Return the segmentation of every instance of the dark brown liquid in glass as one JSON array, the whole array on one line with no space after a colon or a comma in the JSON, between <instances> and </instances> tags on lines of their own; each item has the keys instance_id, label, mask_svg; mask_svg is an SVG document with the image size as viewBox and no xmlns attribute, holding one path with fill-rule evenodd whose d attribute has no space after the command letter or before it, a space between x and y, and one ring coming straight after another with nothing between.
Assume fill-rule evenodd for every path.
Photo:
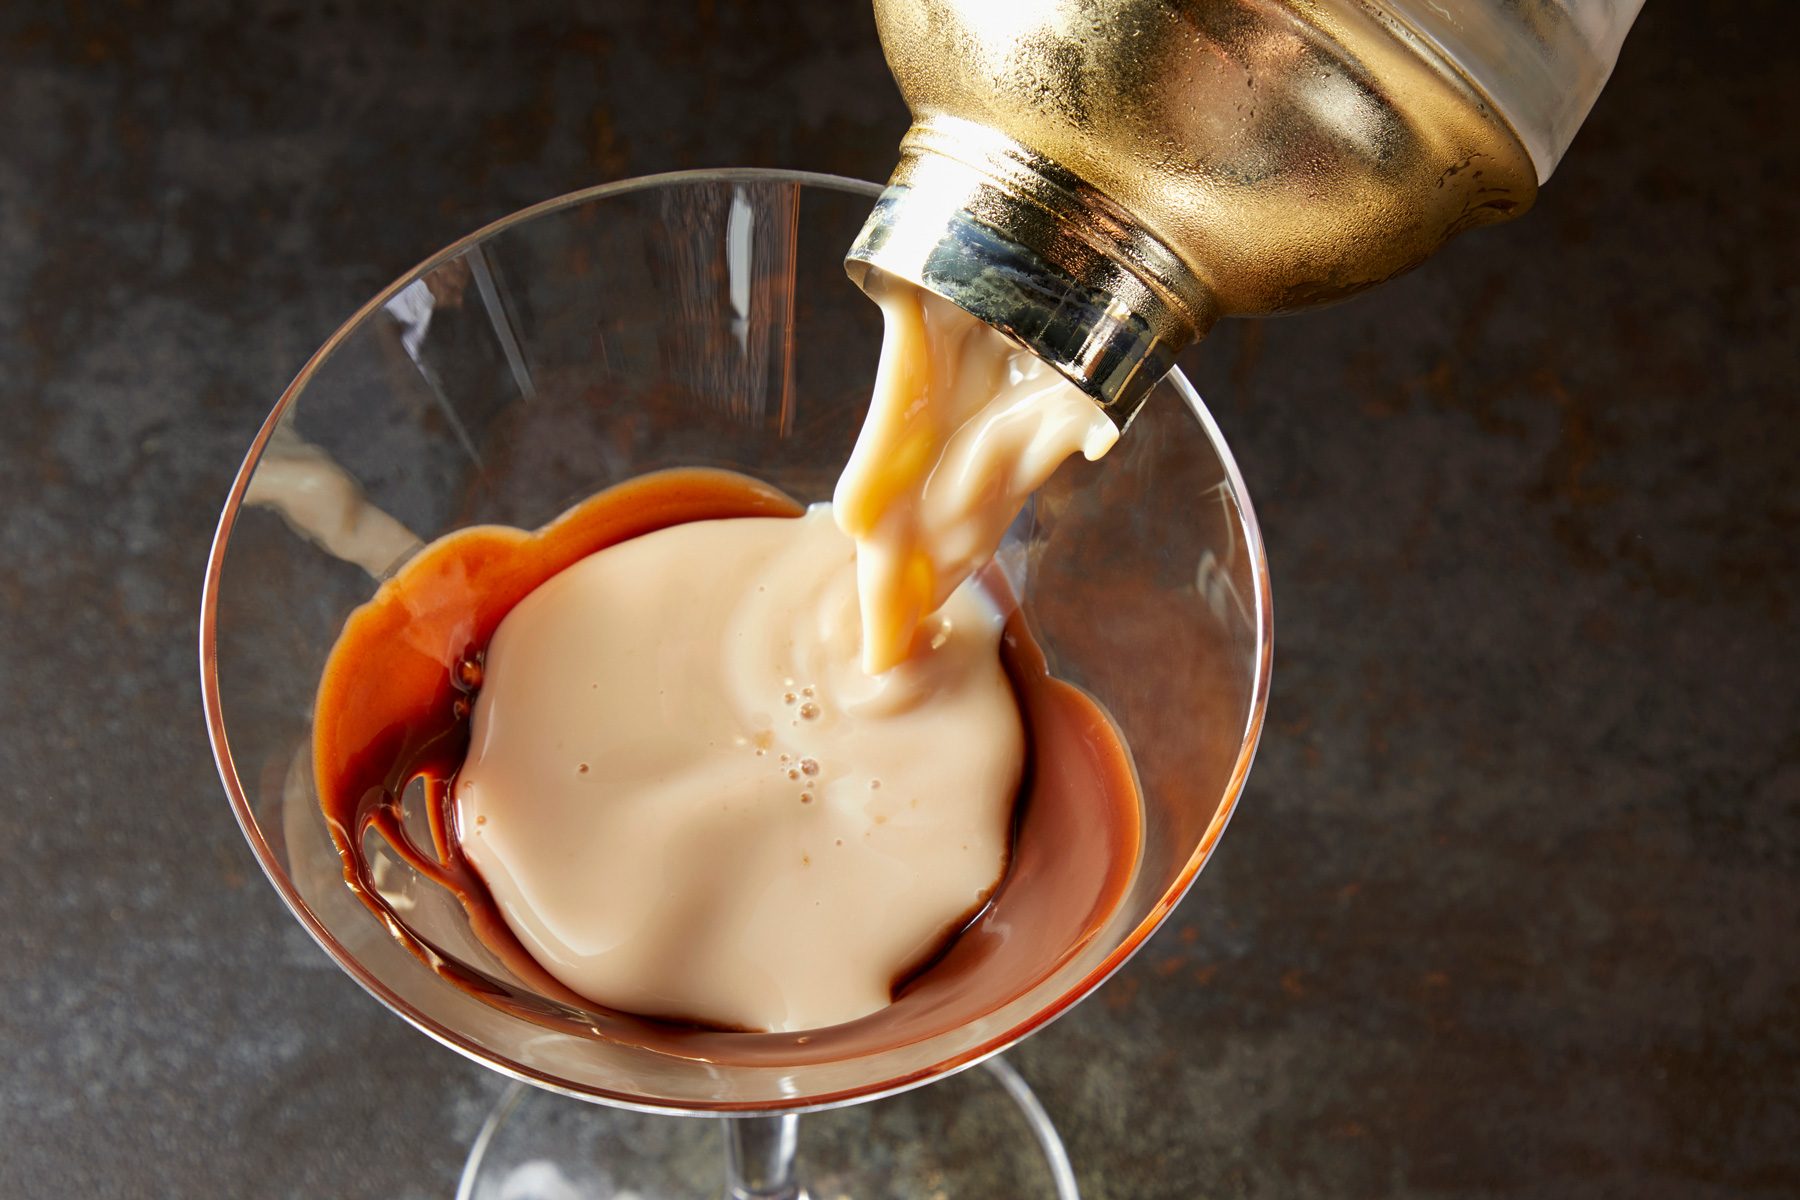
<instances>
[{"instance_id":1,"label":"dark brown liquid in glass","mask_svg":"<svg viewBox=\"0 0 1800 1200\"><path fill-rule=\"evenodd\" d=\"M799 515L801 506L769 486L729 472L693 469L647 475L595 495L536 532L486 525L456 532L426 547L349 618L326 664L315 712L314 759L321 804L351 888L404 944L443 977L495 1006L558 1029L726 1065L797 1065L869 1054L924 1040L994 1011L1042 982L1098 931L1123 898L1140 851L1142 807L1128 750L1104 710L1077 688L1053 678L1015 605L1005 627L1001 654L1026 725L1028 753L1006 873L987 903L928 960L895 982L893 1004L856 1022L788 1034L732 1031L614 1011L575 994L549 975L518 942L458 844L450 787L466 753L473 694L479 686L481 656L503 616L536 586L591 553L647 532L694 520ZM376 835L424 877L451 892L467 912L473 932L501 963L500 972L460 961L409 927L376 890L366 845ZM431 844L420 845L404 828L402 797L418 781L424 785ZM999 592L1006 585L991 571L983 584Z\"/></svg>"}]
</instances>

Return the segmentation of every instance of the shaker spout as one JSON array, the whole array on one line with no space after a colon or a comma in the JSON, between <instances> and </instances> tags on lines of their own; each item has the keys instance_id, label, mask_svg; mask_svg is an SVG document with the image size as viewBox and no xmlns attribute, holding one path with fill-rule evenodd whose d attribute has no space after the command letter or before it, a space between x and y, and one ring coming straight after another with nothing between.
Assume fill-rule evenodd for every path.
<instances>
[{"instance_id":1,"label":"shaker spout","mask_svg":"<svg viewBox=\"0 0 1800 1200\"><path fill-rule=\"evenodd\" d=\"M1088 395L1122 431L1183 348L1203 335L1217 317L1209 293L1174 254L1092 187L999 134L942 117L913 126L902 145L902 161L846 257L846 270L862 286L872 270L905 280L955 304L1037 354Z\"/></svg>"}]
</instances>

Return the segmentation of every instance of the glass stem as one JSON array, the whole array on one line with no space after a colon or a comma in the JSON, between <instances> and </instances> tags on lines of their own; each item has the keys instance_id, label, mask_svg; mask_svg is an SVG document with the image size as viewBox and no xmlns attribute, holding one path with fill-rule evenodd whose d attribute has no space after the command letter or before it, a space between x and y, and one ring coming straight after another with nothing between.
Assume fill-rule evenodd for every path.
<instances>
[{"instance_id":1,"label":"glass stem","mask_svg":"<svg viewBox=\"0 0 1800 1200\"><path fill-rule=\"evenodd\" d=\"M727 1176L727 1200L805 1200L805 1194L796 1182L794 1169L799 1118L795 1113L777 1116L726 1118L724 1122Z\"/></svg>"}]
</instances>

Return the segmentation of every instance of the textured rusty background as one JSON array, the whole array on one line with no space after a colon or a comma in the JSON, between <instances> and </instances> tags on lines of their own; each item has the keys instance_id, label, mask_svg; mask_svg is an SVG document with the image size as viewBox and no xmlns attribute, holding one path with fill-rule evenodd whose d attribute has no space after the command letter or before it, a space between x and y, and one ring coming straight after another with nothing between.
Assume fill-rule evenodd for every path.
<instances>
[{"instance_id":1,"label":"textured rusty background","mask_svg":"<svg viewBox=\"0 0 1800 1200\"><path fill-rule=\"evenodd\" d=\"M1185 360L1240 453L1272 546L1279 650L1269 732L1246 800L1220 854L1169 929L1096 999L1013 1056L1060 1119L1089 1197L1773 1197L1800 1193L1800 735L1795 404L1800 266L1788 3L1688 5L1652 2L1588 128L1528 219L1466 240L1415 275L1330 312L1223 329ZM677 167L761 163L881 177L905 121L861 3L522 0L368 5L140 1L0 6L0 781L0 1194L23 1196L443 1196L500 1083L380 1011L311 945L258 875L221 798L200 725L192 643L204 546L232 470L269 403L312 348L377 287L442 243L513 208L594 181Z\"/></svg>"}]
</instances>

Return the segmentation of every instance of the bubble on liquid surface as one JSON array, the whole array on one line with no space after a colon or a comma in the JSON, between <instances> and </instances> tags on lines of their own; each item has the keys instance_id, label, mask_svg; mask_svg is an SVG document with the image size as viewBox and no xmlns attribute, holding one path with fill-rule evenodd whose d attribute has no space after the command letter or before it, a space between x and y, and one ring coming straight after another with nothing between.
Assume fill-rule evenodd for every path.
<instances>
[{"instance_id":1,"label":"bubble on liquid surface","mask_svg":"<svg viewBox=\"0 0 1800 1200\"><path fill-rule=\"evenodd\" d=\"M819 704L808 702L801 705L799 711L799 715L802 719L809 720L815 719L822 714Z\"/></svg>"},{"instance_id":2,"label":"bubble on liquid surface","mask_svg":"<svg viewBox=\"0 0 1800 1200\"><path fill-rule=\"evenodd\" d=\"M819 774L820 766L816 760L809 757L801 759L799 763L799 770L804 774L808 776L815 776Z\"/></svg>"},{"instance_id":3,"label":"bubble on liquid surface","mask_svg":"<svg viewBox=\"0 0 1800 1200\"><path fill-rule=\"evenodd\" d=\"M484 655L478 652L461 659L457 664L455 673L457 684L465 689L474 690L479 688L483 680L483 667Z\"/></svg>"}]
</instances>

